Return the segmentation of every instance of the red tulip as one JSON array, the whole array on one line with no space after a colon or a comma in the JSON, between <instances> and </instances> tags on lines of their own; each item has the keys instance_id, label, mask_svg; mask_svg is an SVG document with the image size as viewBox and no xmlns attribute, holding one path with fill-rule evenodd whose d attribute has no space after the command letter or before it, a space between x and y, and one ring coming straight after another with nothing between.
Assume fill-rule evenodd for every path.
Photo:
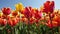
<instances>
[{"instance_id":1,"label":"red tulip","mask_svg":"<svg viewBox=\"0 0 60 34\"><path fill-rule=\"evenodd\" d=\"M23 17L20 19L24 22L27 20L25 19L27 18Z\"/></svg>"},{"instance_id":2,"label":"red tulip","mask_svg":"<svg viewBox=\"0 0 60 34\"><path fill-rule=\"evenodd\" d=\"M58 26L58 22L54 21L53 20L51 24L51 21L49 21L45 24L50 28L57 27Z\"/></svg>"},{"instance_id":3,"label":"red tulip","mask_svg":"<svg viewBox=\"0 0 60 34\"><path fill-rule=\"evenodd\" d=\"M6 25L7 24L7 20L5 19L2 20L2 25Z\"/></svg>"},{"instance_id":4,"label":"red tulip","mask_svg":"<svg viewBox=\"0 0 60 34\"><path fill-rule=\"evenodd\" d=\"M50 3L50 10L48 10L52 13L54 10L54 1L53 1L51 2Z\"/></svg>"},{"instance_id":5,"label":"red tulip","mask_svg":"<svg viewBox=\"0 0 60 34\"><path fill-rule=\"evenodd\" d=\"M54 28L53 27L51 23L46 24L48 23L45 24L50 28Z\"/></svg>"},{"instance_id":6,"label":"red tulip","mask_svg":"<svg viewBox=\"0 0 60 34\"><path fill-rule=\"evenodd\" d=\"M32 17L31 11L31 7L25 7L24 12L23 10L23 14L24 14L26 18L28 18Z\"/></svg>"},{"instance_id":7,"label":"red tulip","mask_svg":"<svg viewBox=\"0 0 60 34\"><path fill-rule=\"evenodd\" d=\"M58 22L58 26L60 26L60 16L56 15L58 16L56 16L52 19L57 22Z\"/></svg>"},{"instance_id":8,"label":"red tulip","mask_svg":"<svg viewBox=\"0 0 60 34\"><path fill-rule=\"evenodd\" d=\"M46 1L48 2L44 3L44 7L43 12L50 13L48 12L52 13L54 9L54 1L49 2L51 1Z\"/></svg>"},{"instance_id":9,"label":"red tulip","mask_svg":"<svg viewBox=\"0 0 60 34\"><path fill-rule=\"evenodd\" d=\"M2 8L2 10L3 14L8 15L11 13L11 9L9 8Z\"/></svg>"},{"instance_id":10,"label":"red tulip","mask_svg":"<svg viewBox=\"0 0 60 34\"><path fill-rule=\"evenodd\" d=\"M46 1L48 2L44 3L44 7L43 12L44 12L48 13L49 7L49 5L50 1Z\"/></svg>"},{"instance_id":11,"label":"red tulip","mask_svg":"<svg viewBox=\"0 0 60 34\"><path fill-rule=\"evenodd\" d=\"M9 18L8 23L10 26L13 26L12 20L10 19Z\"/></svg>"},{"instance_id":12,"label":"red tulip","mask_svg":"<svg viewBox=\"0 0 60 34\"><path fill-rule=\"evenodd\" d=\"M14 16L18 15L18 12L14 11L15 12L12 12L13 17Z\"/></svg>"},{"instance_id":13,"label":"red tulip","mask_svg":"<svg viewBox=\"0 0 60 34\"><path fill-rule=\"evenodd\" d=\"M6 19L4 19L0 18L0 24L1 26L5 26L7 23Z\"/></svg>"},{"instance_id":14,"label":"red tulip","mask_svg":"<svg viewBox=\"0 0 60 34\"><path fill-rule=\"evenodd\" d=\"M12 22L14 26L17 24L17 21L15 17L13 20L12 18Z\"/></svg>"},{"instance_id":15,"label":"red tulip","mask_svg":"<svg viewBox=\"0 0 60 34\"><path fill-rule=\"evenodd\" d=\"M33 24L35 20L36 19L30 18L30 24Z\"/></svg>"},{"instance_id":16,"label":"red tulip","mask_svg":"<svg viewBox=\"0 0 60 34\"><path fill-rule=\"evenodd\" d=\"M49 28L53 28L53 26L51 22L49 20L46 24Z\"/></svg>"},{"instance_id":17,"label":"red tulip","mask_svg":"<svg viewBox=\"0 0 60 34\"><path fill-rule=\"evenodd\" d=\"M52 23L53 27L57 27L58 26L58 22L54 21L52 21Z\"/></svg>"},{"instance_id":18,"label":"red tulip","mask_svg":"<svg viewBox=\"0 0 60 34\"><path fill-rule=\"evenodd\" d=\"M18 22L17 22L16 18L13 18L8 20L8 24L13 27L14 26L16 26Z\"/></svg>"},{"instance_id":19,"label":"red tulip","mask_svg":"<svg viewBox=\"0 0 60 34\"><path fill-rule=\"evenodd\" d=\"M34 15L35 18L39 20L42 16L42 15L41 11L40 13L38 9L34 10L36 11Z\"/></svg>"}]
</instances>

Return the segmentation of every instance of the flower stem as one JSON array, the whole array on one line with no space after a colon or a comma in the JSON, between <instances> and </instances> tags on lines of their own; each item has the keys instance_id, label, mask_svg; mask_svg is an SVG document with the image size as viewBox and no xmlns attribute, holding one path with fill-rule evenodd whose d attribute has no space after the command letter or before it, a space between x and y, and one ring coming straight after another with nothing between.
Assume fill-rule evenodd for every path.
<instances>
[{"instance_id":1,"label":"flower stem","mask_svg":"<svg viewBox=\"0 0 60 34\"><path fill-rule=\"evenodd\" d=\"M52 25L52 22L51 13L49 13L50 21ZM53 34L54 34L53 28L51 29L52 33Z\"/></svg>"}]
</instances>

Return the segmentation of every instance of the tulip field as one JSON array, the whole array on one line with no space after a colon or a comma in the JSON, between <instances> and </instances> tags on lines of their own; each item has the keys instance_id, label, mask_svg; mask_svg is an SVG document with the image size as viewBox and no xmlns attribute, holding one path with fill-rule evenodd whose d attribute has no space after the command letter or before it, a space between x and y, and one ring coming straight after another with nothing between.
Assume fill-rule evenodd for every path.
<instances>
[{"instance_id":1,"label":"tulip field","mask_svg":"<svg viewBox=\"0 0 60 34\"><path fill-rule=\"evenodd\" d=\"M39 8L34 8L31 6L24 7L22 3L15 4L15 10L13 10L9 7L5 7L1 8L0 17L0 34L60 34L60 14L59 10L60 12L59 8L57 11L55 8L55 2L53 1L46 1L46 2L42 4L44 5Z\"/></svg>"}]
</instances>

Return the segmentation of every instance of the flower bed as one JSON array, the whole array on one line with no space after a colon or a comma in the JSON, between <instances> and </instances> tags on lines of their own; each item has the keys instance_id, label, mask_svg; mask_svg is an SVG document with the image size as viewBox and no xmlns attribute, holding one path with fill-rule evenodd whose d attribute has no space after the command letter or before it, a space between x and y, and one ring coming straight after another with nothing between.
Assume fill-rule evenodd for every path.
<instances>
[{"instance_id":1,"label":"flower bed","mask_svg":"<svg viewBox=\"0 0 60 34\"><path fill-rule=\"evenodd\" d=\"M32 6L25 7L20 3L19 3L15 5L16 9L15 10L11 10L11 8L6 7L2 8L1 12L2 11L1 13L0 11L0 33L3 34L59 34L60 32L60 15L59 10L54 11L56 10L54 10L55 6L55 5L54 1L46 1L40 9L34 8L30 7Z\"/></svg>"}]
</instances>

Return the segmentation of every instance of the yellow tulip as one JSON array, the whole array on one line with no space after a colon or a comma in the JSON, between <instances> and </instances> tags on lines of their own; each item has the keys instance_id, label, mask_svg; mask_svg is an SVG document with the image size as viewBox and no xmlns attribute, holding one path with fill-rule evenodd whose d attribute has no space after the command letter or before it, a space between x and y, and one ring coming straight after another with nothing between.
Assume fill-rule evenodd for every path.
<instances>
[{"instance_id":1,"label":"yellow tulip","mask_svg":"<svg viewBox=\"0 0 60 34\"><path fill-rule=\"evenodd\" d=\"M1 13L0 11L0 18L3 14L2 11Z\"/></svg>"},{"instance_id":2,"label":"yellow tulip","mask_svg":"<svg viewBox=\"0 0 60 34\"><path fill-rule=\"evenodd\" d=\"M23 10L24 6L23 7L22 3L19 3L15 5L17 11L19 11Z\"/></svg>"}]
</instances>

